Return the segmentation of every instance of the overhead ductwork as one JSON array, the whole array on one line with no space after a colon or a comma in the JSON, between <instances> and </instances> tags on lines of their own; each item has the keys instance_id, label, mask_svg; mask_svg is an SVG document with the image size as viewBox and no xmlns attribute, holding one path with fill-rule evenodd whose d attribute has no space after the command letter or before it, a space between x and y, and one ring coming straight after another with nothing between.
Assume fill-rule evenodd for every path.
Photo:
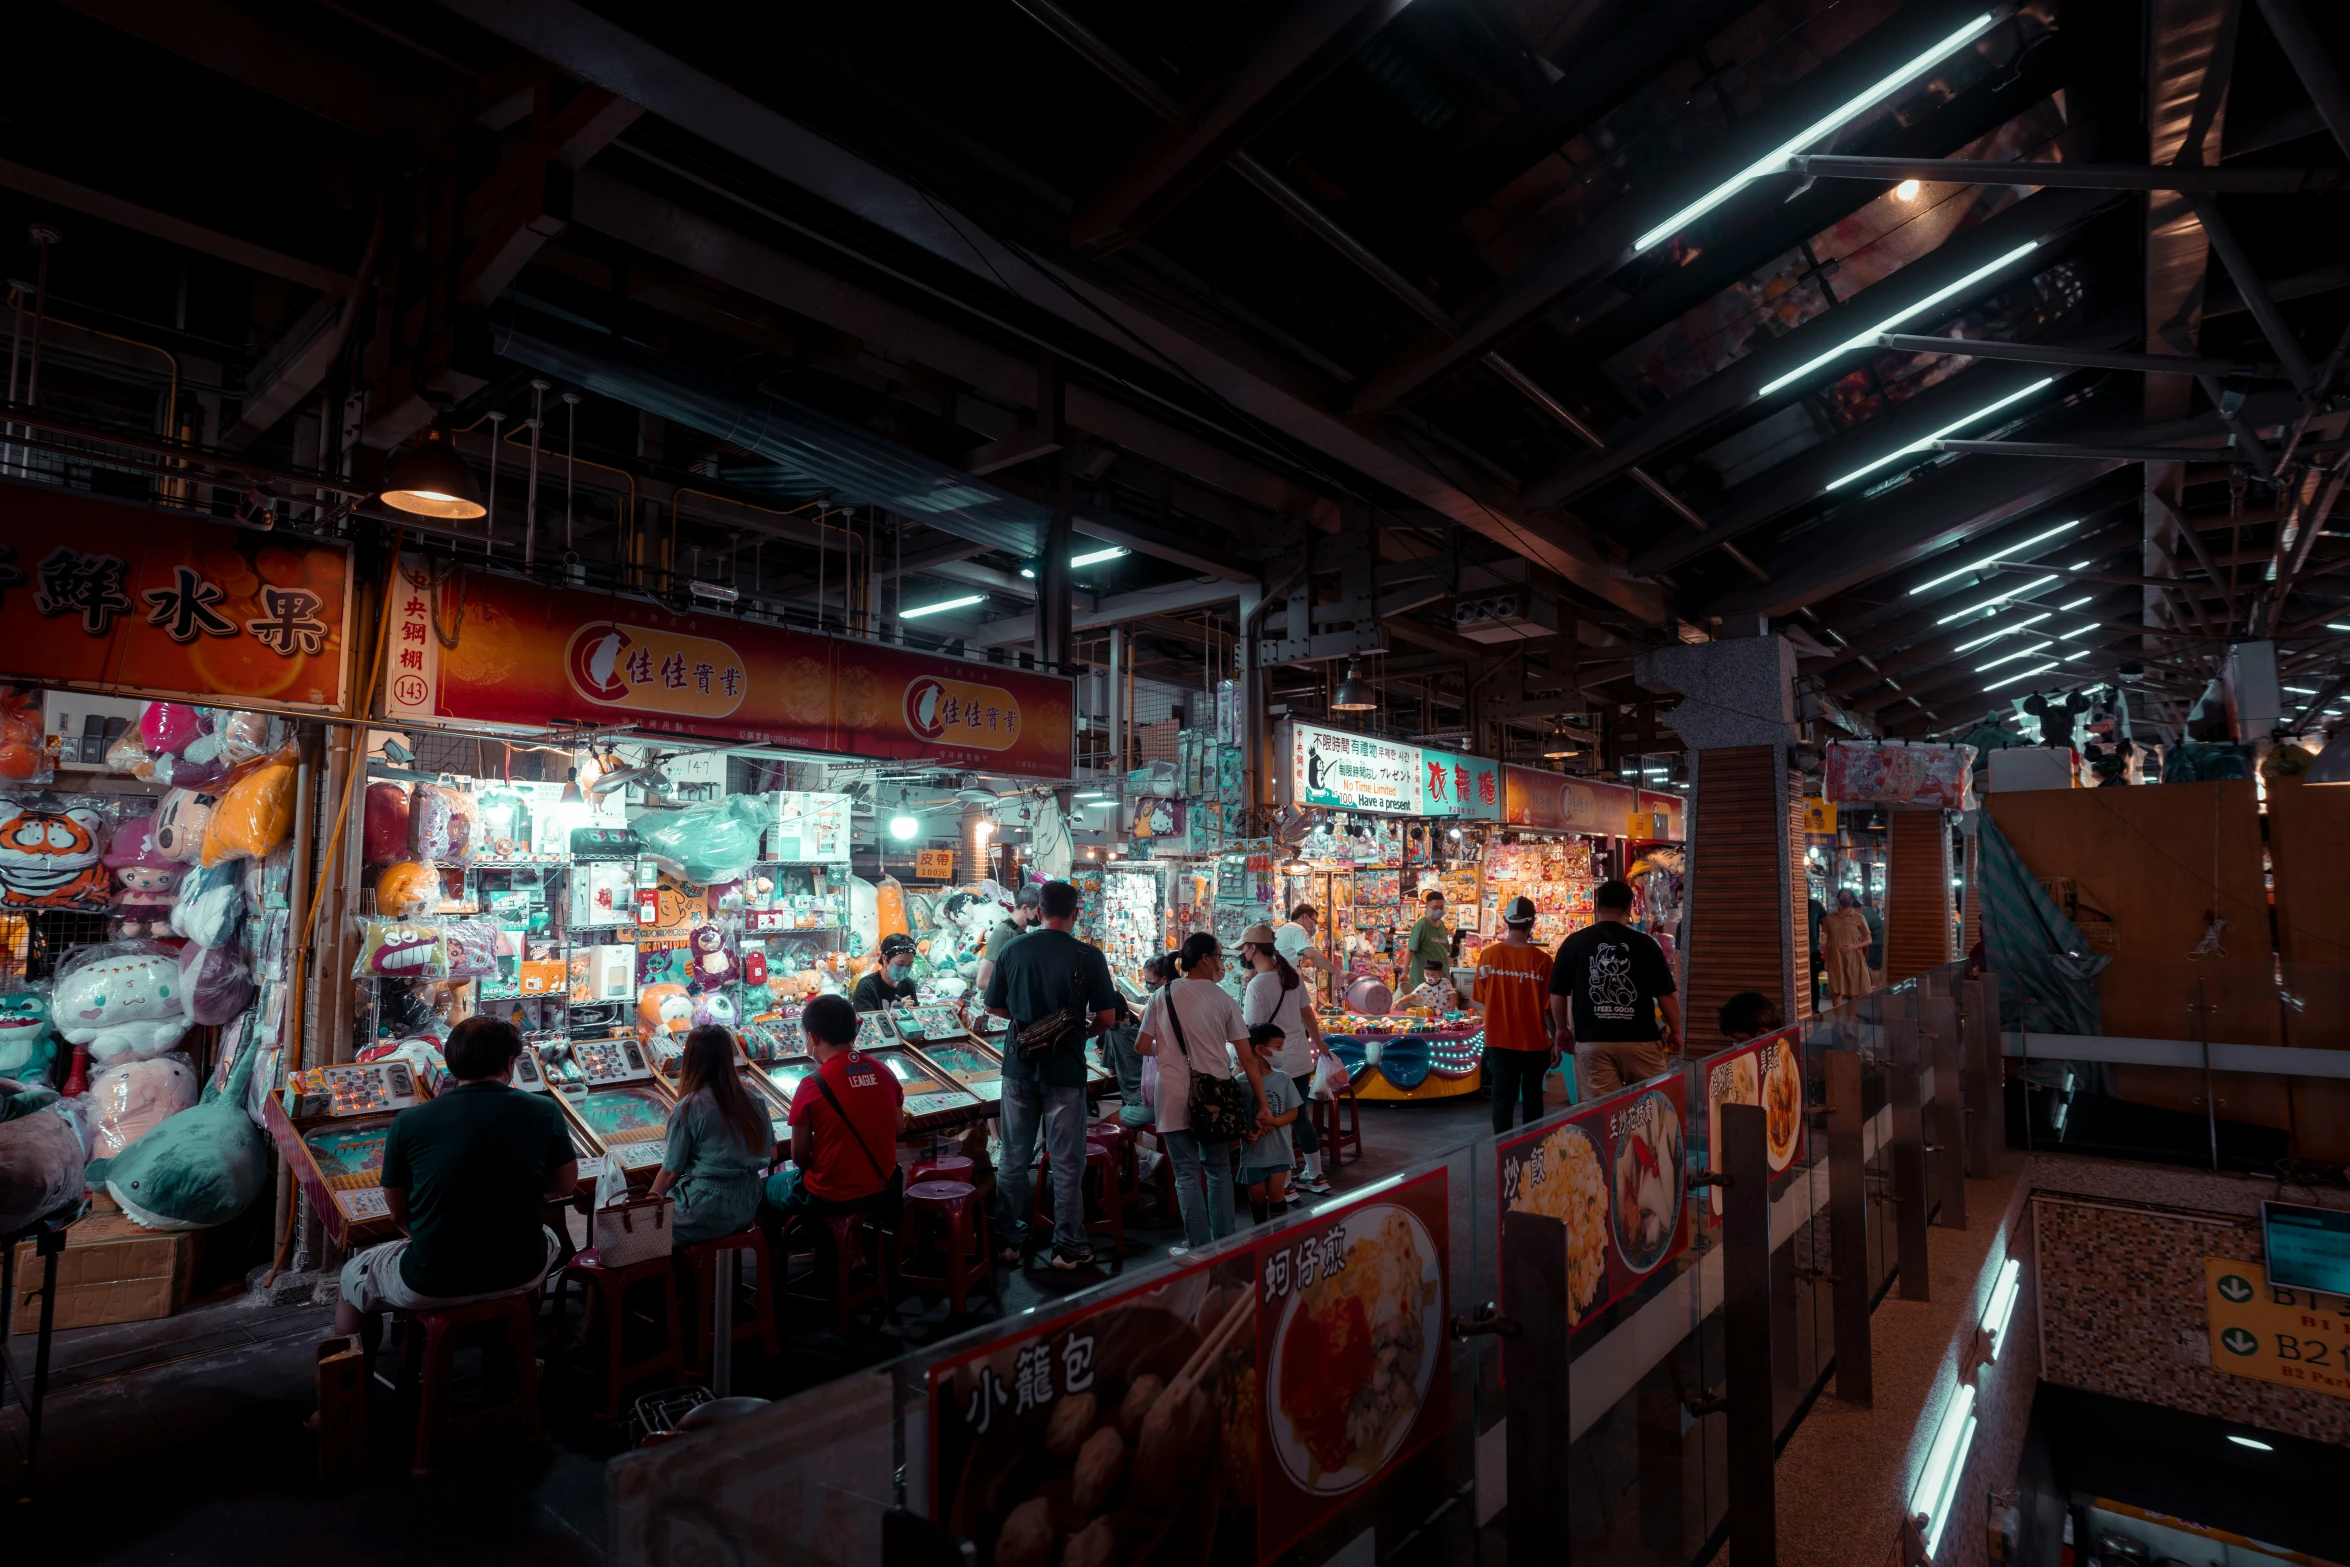
<instances>
[{"instance_id":1,"label":"overhead ductwork","mask_svg":"<svg viewBox=\"0 0 2350 1567\"><path fill-rule=\"evenodd\" d=\"M729 481L782 495L826 496L840 503L878 507L1023 559L1037 554L1048 512L949 465L922 456L846 422L773 396L744 392L622 339L594 334L534 311L515 310L493 326L493 346L499 356L755 453L772 466L755 475L730 466Z\"/></svg>"}]
</instances>

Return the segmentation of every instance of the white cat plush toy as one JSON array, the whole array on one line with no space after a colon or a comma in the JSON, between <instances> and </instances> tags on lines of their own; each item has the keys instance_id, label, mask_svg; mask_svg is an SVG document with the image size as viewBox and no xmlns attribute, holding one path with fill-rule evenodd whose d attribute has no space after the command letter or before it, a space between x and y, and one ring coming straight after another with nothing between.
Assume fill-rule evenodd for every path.
<instances>
[{"instance_id":1,"label":"white cat plush toy","mask_svg":"<svg viewBox=\"0 0 2350 1567\"><path fill-rule=\"evenodd\" d=\"M86 1047L90 1061L99 1066L157 1057L176 1047L189 1027L180 967L170 950L111 945L89 949L60 970L52 1000L52 1024L69 1043Z\"/></svg>"}]
</instances>

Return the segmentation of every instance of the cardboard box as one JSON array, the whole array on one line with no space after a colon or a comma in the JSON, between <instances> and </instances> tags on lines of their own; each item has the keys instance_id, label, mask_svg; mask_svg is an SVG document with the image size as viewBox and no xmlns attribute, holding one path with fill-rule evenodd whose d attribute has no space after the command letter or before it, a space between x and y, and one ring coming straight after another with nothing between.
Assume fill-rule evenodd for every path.
<instances>
[{"instance_id":1,"label":"cardboard box","mask_svg":"<svg viewBox=\"0 0 2350 1567\"><path fill-rule=\"evenodd\" d=\"M59 1257L54 1326L59 1329L148 1320L172 1315L188 1301L194 1271L196 1232L150 1232L118 1212L93 1211L67 1228L65 1249ZM30 1240L19 1242L15 1262L14 1332L37 1332L42 1265Z\"/></svg>"}]
</instances>

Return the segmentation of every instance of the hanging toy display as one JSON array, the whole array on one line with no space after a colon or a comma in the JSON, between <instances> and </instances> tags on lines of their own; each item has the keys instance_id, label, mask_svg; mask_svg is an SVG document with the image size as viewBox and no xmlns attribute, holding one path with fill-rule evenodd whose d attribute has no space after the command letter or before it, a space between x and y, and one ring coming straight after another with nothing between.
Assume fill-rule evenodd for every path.
<instances>
[{"instance_id":1,"label":"hanging toy display","mask_svg":"<svg viewBox=\"0 0 2350 1567\"><path fill-rule=\"evenodd\" d=\"M50 1064L56 1052L56 1041L51 1028L48 998L39 988L14 988L0 991L0 1077L35 1082L45 1082Z\"/></svg>"},{"instance_id":2,"label":"hanging toy display","mask_svg":"<svg viewBox=\"0 0 2350 1567\"><path fill-rule=\"evenodd\" d=\"M735 982L739 977L736 961L728 946L724 932L716 925L705 924L694 928L690 938L690 989L697 994L715 992Z\"/></svg>"},{"instance_id":3,"label":"hanging toy display","mask_svg":"<svg viewBox=\"0 0 2350 1567\"><path fill-rule=\"evenodd\" d=\"M105 909L110 901L110 877L101 860L106 840L106 817L94 806L48 801L19 802L0 797L0 906L11 910L80 908Z\"/></svg>"},{"instance_id":4,"label":"hanging toy display","mask_svg":"<svg viewBox=\"0 0 2350 1567\"><path fill-rule=\"evenodd\" d=\"M49 782L53 775L53 763L45 738L40 692L15 686L0 686L0 781L16 784Z\"/></svg>"},{"instance_id":5,"label":"hanging toy display","mask_svg":"<svg viewBox=\"0 0 2350 1567\"><path fill-rule=\"evenodd\" d=\"M113 873L118 886L112 899L116 922L114 933L118 939L161 938L171 935L170 918L177 888L188 868L166 857L155 842L153 817L139 817L122 822L116 829L102 861Z\"/></svg>"},{"instance_id":6,"label":"hanging toy display","mask_svg":"<svg viewBox=\"0 0 2350 1567\"><path fill-rule=\"evenodd\" d=\"M87 1058L101 1066L162 1055L177 1046L190 1025L176 953L159 942L105 943L75 951L57 970L50 1009L65 1040L87 1052Z\"/></svg>"}]
</instances>

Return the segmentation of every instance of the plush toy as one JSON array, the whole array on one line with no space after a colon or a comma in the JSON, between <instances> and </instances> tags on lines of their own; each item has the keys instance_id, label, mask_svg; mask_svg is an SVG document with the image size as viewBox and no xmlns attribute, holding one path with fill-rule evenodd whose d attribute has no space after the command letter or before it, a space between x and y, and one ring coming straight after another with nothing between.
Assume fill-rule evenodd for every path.
<instances>
[{"instance_id":1,"label":"plush toy","mask_svg":"<svg viewBox=\"0 0 2350 1567\"><path fill-rule=\"evenodd\" d=\"M95 1160L83 1172L90 1189L105 1189L133 1222L158 1231L218 1226L242 1214L264 1187L269 1170L269 1147L244 1108L256 1061L265 1052L256 1040L241 1053L224 1088L207 1088L199 1104L167 1119L116 1158Z\"/></svg>"},{"instance_id":2,"label":"plush toy","mask_svg":"<svg viewBox=\"0 0 2350 1567\"><path fill-rule=\"evenodd\" d=\"M405 784L377 780L367 785L362 808L362 863L369 868L388 865L406 858L411 837L411 815L410 792Z\"/></svg>"},{"instance_id":3,"label":"plush toy","mask_svg":"<svg viewBox=\"0 0 2350 1567\"><path fill-rule=\"evenodd\" d=\"M155 816L152 831L157 849L168 861L193 864L197 859L218 799L214 794L187 789L175 789L166 795Z\"/></svg>"},{"instance_id":4,"label":"plush toy","mask_svg":"<svg viewBox=\"0 0 2350 1567\"><path fill-rule=\"evenodd\" d=\"M128 1062L98 1071L91 1080L92 1146L98 1157L115 1157L170 1116L196 1105L200 1091L196 1073L183 1058L171 1056Z\"/></svg>"},{"instance_id":5,"label":"plush toy","mask_svg":"<svg viewBox=\"0 0 2350 1567\"><path fill-rule=\"evenodd\" d=\"M105 765L108 772L131 776L144 781L154 779L154 760L147 751L137 729L133 727L125 730L106 752Z\"/></svg>"},{"instance_id":6,"label":"plush toy","mask_svg":"<svg viewBox=\"0 0 2350 1567\"><path fill-rule=\"evenodd\" d=\"M430 913L437 909L444 893L439 873L429 865L415 861L402 861L386 868L378 879L375 890L378 913L389 917L404 918L417 913Z\"/></svg>"},{"instance_id":7,"label":"plush toy","mask_svg":"<svg viewBox=\"0 0 2350 1567\"><path fill-rule=\"evenodd\" d=\"M737 1026L737 1010L731 997L723 992L705 992L694 997L691 1020L694 1027L710 1026L714 1025L731 1029Z\"/></svg>"},{"instance_id":8,"label":"plush toy","mask_svg":"<svg viewBox=\"0 0 2350 1567\"><path fill-rule=\"evenodd\" d=\"M450 809L449 829L450 847L445 863L456 865L467 865L480 853L483 835L479 802L470 791L444 790Z\"/></svg>"},{"instance_id":9,"label":"plush toy","mask_svg":"<svg viewBox=\"0 0 2350 1567\"><path fill-rule=\"evenodd\" d=\"M0 909L105 908L111 881L100 861L105 844L106 819L95 807L52 802L22 803L0 798Z\"/></svg>"},{"instance_id":10,"label":"plush toy","mask_svg":"<svg viewBox=\"0 0 2350 1567\"><path fill-rule=\"evenodd\" d=\"M726 946L724 934L716 925L701 925L694 930L690 938L691 989L698 994L714 991L732 983L738 978L736 960Z\"/></svg>"},{"instance_id":11,"label":"plush toy","mask_svg":"<svg viewBox=\"0 0 2350 1567\"><path fill-rule=\"evenodd\" d=\"M206 947L226 947L232 944L241 928L245 910L241 884L243 868L234 861L189 871L179 883L171 913L171 927L177 934Z\"/></svg>"},{"instance_id":12,"label":"plush toy","mask_svg":"<svg viewBox=\"0 0 2350 1567\"><path fill-rule=\"evenodd\" d=\"M113 872L119 886L113 897L117 939L169 936L170 916L177 887L185 873L185 867L166 858L154 842L152 817L141 817L120 823L102 860Z\"/></svg>"},{"instance_id":13,"label":"plush toy","mask_svg":"<svg viewBox=\"0 0 2350 1567\"><path fill-rule=\"evenodd\" d=\"M179 703L149 702L143 710L138 729L144 747L151 757L178 756L208 729L195 707Z\"/></svg>"},{"instance_id":14,"label":"plush toy","mask_svg":"<svg viewBox=\"0 0 2350 1567\"><path fill-rule=\"evenodd\" d=\"M447 863L452 857L454 843L452 823L451 792L430 784L418 784L412 792L409 816L411 830L410 847L416 859L436 863Z\"/></svg>"},{"instance_id":15,"label":"plush toy","mask_svg":"<svg viewBox=\"0 0 2350 1567\"><path fill-rule=\"evenodd\" d=\"M671 984L647 986L638 997L638 1031L641 1038L650 1039L658 1033L684 1033L693 1026L694 1004L684 986Z\"/></svg>"},{"instance_id":16,"label":"plush toy","mask_svg":"<svg viewBox=\"0 0 2350 1567\"><path fill-rule=\"evenodd\" d=\"M182 993L189 1018L200 1025L228 1024L248 1008L257 990L244 962L234 948L201 946L191 942L183 948L180 959Z\"/></svg>"},{"instance_id":17,"label":"plush toy","mask_svg":"<svg viewBox=\"0 0 2350 1567\"><path fill-rule=\"evenodd\" d=\"M236 778L223 792L206 830L199 862L208 867L234 858L263 858L290 834L295 802L296 762L290 751L260 763Z\"/></svg>"},{"instance_id":18,"label":"plush toy","mask_svg":"<svg viewBox=\"0 0 2350 1567\"><path fill-rule=\"evenodd\" d=\"M764 795L733 795L714 803L686 808L648 830L638 824L644 847L662 869L686 882L703 886L741 881L757 859L761 834L774 820L774 804Z\"/></svg>"},{"instance_id":19,"label":"plush toy","mask_svg":"<svg viewBox=\"0 0 2350 1567\"><path fill-rule=\"evenodd\" d=\"M163 703L150 704L141 722L141 740L153 758L154 777L175 787L202 788L220 782L231 771L223 755L214 709Z\"/></svg>"},{"instance_id":20,"label":"plush toy","mask_svg":"<svg viewBox=\"0 0 2350 1567\"><path fill-rule=\"evenodd\" d=\"M49 1064L55 1054L56 1042L51 1029L47 997L38 991L14 987L0 992L0 1077L37 1083L46 1081Z\"/></svg>"},{"instance_id":21,"label":"plush toy","mask_svg":"<svg viewBox=\"0 0 2350 1567\"><path fill-rule=\"evenodd\" d=\"M367 922L353 972L353 978L444 979L450 976L449 944L443 927L437 923L378 918Z\"/></svg>"},{"instance_id":22,"label":"plush toy","mask_svg":"<svg viewBox=\"0 0 2350 1567\"><path fill-rule=\"evenodd\" d=\"M82 1189L83 1144L73 1125L58 1109L59 1094L47 1086L0 1076L0 1234L14 1234L38 1219L76 1200Z\"/></svg>"},{"instance_id":23,"label":"plush toy","mask_svg":"<svg viewBox=\"0 0 2350 1567\"><path fill-rule=\"evenodd\" d=\"M179 968L173 952L157 943L103 944L78 951L58 969L51 1001L53 1022L68 1042L87 1049L89 1059L101 1066L162 1055L177 1046L189 1026Z\"/></svg>"},{"instance_id":24,"label":"plush toy","mask_svg":"<svg viewBox=\"0 0 2350 1567\"><path fill-rule=\"evenodd\" d=\"M0 780L16 783L44 781L53 775L53 765L47 748L41 698L37 691L10 686L0 686Z\"/></svg>"},{"instance_id":25,"label":"plush toy","mask_svg":"<svg viewBox=\"0 0 2350 1567\"><path fill-rule=\"evenodd\" d=\"M269 753L271 732L268 715L256 712L220 710L215 715L219 760L232 770L258 760Z\"/></svg>"}]
</instances>

